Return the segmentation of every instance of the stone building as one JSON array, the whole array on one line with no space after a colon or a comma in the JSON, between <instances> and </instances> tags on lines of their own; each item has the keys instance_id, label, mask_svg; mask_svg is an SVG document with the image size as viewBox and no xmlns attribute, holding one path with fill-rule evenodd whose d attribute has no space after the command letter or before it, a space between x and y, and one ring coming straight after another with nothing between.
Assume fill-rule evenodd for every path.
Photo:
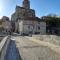
<instances>
[{"instance_id":1,"label":"stone building","mask_svg":"<svg viewBox=\"0 0 60 60\"><path fill-rule=\"evenodd\" d=\"M2 20L2 22L3 32L7 33L6 32L8 33L9 32L11 31L11 23L8 17L4 16L3 16L1 20Z\"/></svg>"},{"instance_id":2,"label":"stone building","mask_svg":"<svg viewBox=\"0 0 60 60\"><path fill-rule=\"evenodd\" d=\"M11 16L12 25L14 25L12 26L13 27L13 30L14 32L19 32L20 34L29 34L29 33L35 34L36 33L37 34L37 33L40 33L40 26L42 25L41 23L40 18L36 17L36 15L35 15L35 10L32 9L30 9L30 1L29 0L25 0L23 1L22 7L19 6L16 6L15 12L12 14L12 16ZM45 25L45 24L42 24ZM45 27L45 28L47 28ZM45 23L45 22L44 22ZM42 32L42 31L41 32Z\"/></svg>"}]
</instances>

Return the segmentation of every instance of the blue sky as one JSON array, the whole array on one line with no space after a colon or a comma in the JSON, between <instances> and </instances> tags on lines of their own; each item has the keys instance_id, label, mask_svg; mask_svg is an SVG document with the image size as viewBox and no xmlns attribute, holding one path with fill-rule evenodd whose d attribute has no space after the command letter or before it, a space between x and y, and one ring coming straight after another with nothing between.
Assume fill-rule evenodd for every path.
<instances>
[{"instance_id":1,"label":"blue sky","mask_svg":"<svg viewBox=\"0 0 60 60\"><path fill-rule=\"evenodd\" d=\"M30 4L31 8L35 10L36 12L36 16L40 17L43 16L47 15L53 13L51 14L56 14L60 16L60 0L30 0ZM16 5L22 6L22 1L24 0L0 0L0 19L2 16L6 16L11 17L11 15L15 10Z\"/></svg>"}]
</instances>

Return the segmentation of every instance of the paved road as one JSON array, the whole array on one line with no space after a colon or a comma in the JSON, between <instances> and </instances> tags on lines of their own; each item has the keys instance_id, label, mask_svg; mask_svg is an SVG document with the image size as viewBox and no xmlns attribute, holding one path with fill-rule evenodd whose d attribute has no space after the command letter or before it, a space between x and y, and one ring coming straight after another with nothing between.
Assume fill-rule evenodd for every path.
<instances>
[{"instance_id":1,"label":"paved road","mask_svg":"<svg viewBox=\"0 0 60 60\"><path fill-rule=\"evenodd\" d=\"M41 45L32 41L25 37L19 36L21 37L12 37L16 39L16 43L17 47L19 50L20 55L22 59L23 60L60 60L60 55L53 51L49 48Z\"/></svg>"},{"instance_id":2,"label":"paved road","mask_svg":"<svg viewBox=\"0 0 60 60\"><path fill-rule=\"evenodd\" d=\"M7 50L7 54L6 55L5 60L19 60L19 56L16 46L14 39L13 41L12 39Z\"/></svg>"}]
</instances>

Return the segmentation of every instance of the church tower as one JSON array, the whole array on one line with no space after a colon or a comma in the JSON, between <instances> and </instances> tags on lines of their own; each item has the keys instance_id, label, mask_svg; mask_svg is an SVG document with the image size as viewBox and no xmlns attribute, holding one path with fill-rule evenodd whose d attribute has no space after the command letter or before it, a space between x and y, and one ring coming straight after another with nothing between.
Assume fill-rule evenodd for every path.
<instances>
[{"instance_id":1,"label":"church tower","mask_svg":"<svg viewBox=\"0 0 60 60\"><path fill-rule=\"evenodd\" d=\"M28 0L24 0L23 3L23 7L26 9L30 9L30 1Z\"/></svg>"}]
</instances>

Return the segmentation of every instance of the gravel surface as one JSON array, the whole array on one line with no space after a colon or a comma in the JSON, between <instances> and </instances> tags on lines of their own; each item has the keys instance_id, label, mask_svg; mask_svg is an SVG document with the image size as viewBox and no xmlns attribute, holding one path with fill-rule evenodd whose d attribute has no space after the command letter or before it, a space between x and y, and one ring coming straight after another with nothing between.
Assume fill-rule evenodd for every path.
<instances>
[{"instance_id":1,"label":"gravel surface","mask_svg":"<svg viewBox=\"0 0 60 60\"><path fill-rule=\"evenodd\" d=\"M54 51L49 48L36 43L35 43L24 37L20 37L22 36L18 37L13 37L16 39L16 43L17 47L19 50L19 52L21 56L22 60L60 60L60 55Z\"/></svg>"},{"instance_id":2,"label":"gravel surface","mask_svg":"<svg viewBox=\"0 0 60 60\"><path fill-rule=\"evenodd\" d=\"M33 35L33 36L35 39L47 42L57 45L59 45L60 47L60 36L52 35Z\"/></svg>"}]
</instances>

